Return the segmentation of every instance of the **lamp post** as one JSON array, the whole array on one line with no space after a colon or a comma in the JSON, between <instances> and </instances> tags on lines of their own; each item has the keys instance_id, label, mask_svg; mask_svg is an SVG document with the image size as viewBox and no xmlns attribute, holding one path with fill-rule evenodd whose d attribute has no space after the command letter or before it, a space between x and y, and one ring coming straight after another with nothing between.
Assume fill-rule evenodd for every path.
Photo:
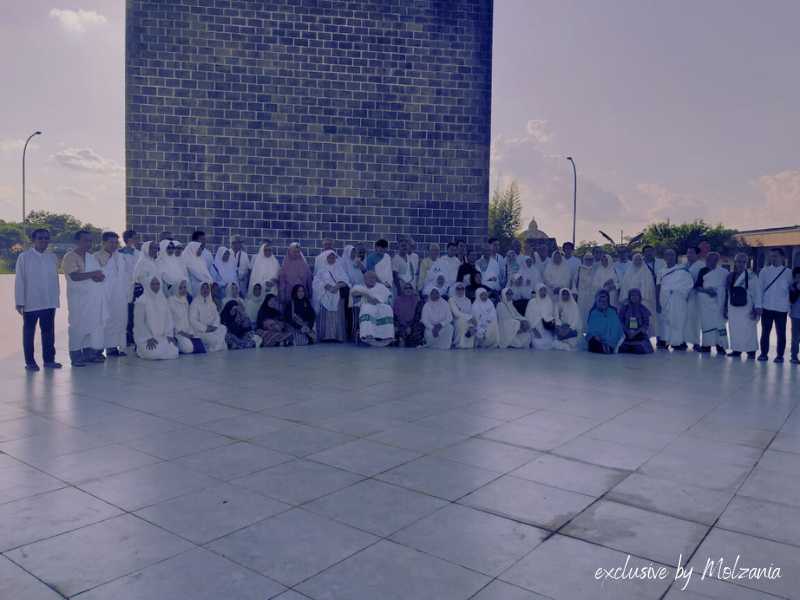
<instances>
[{"instance_id":1,"label":"lamp post","mask_svg":"<svg viewBox=\"0 0 800 600\"><path fill-rule=\"evenodd\" d=\"M569 156L565 158L571 163L573 172L573 224L572 239L573 247L575 246L576 238L576 224L577 202L577 176L575 163L572 157Z\"/></svg>"},{"instance_id":2,"label":"lamp post","mask_svg":"<svg viewBox=\"0 0 800 600\"><path fill-rule=\"evenodd\" d=\"M27 139L24 145L22 160L22 219L23 237L26 233L26 217L27 213L26 210L26 153L28 145L32 138L43 133L40 131L34 131Z\"/></svg>"}]
</instances>

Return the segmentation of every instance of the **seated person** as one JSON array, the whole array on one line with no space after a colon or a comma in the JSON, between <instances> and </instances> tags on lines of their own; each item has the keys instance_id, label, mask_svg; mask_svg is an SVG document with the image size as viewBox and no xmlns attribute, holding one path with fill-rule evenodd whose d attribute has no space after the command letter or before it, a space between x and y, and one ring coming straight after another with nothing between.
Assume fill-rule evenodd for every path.
<instances>
[{"instance_id":1,"label":"seated person","mask_svg":"<svg viewBox=\"0 0 800 600\"><path fill-rule=\"evenodd\" d=\"M161 280L159 276L153 276L148 285L144 285L144 292L136 301L134 308L134 334L137 355L143 359L149 360L172 359L178 358L179 352L172 315L166 298L161 291Z\"/></svg>"},{"instance_id":2,"label":"seated person","mask_svg":"<svg viewBox=\"0 0 800 600\"><path fill-rule=\"evenodd\" d=\"M450 298L448 303L453 316L454 332L454 346L458 349L470 349L474 348L477 321L472 314L472 303L466 295L466 285L462 282L457 282L453 287L455 292Z\"/></svg>"},{"instance_id":3,"label":"seated person","mask_svg":"<svg viewBox=\"0 0 800 600\"><path fill-rule=\"evenodd\" d=\"M449 305L441 296L437 288L433 288L422 310L421 322L424 327L425 346L429 348L446 350L451 348L453 337L453 316Z\"/></svg>"},{"instance_id":4,"label":"seated person","mask_svg":"<svg viewBox=\"0 0 800 600\"><path fill-rule=\"evenodd\" d=\"M430 280L425 286L422 293L423 299L427 299L433 289L436 289L441 297L445 299L449 298L449 287L447 283L446 278L443 274L440 274Z\"/></svg>"},{"instance_id":5,"label":"seated person","mask_svg":"<svg viewBox=\"0 0 800 600\"><path fill-rule=\"evenodd\" d=\"M248 316L254 324L257 320L258 311L260 308L264 299L264 290L261 283L256 283L250 286L250 289L245 300L245 310Z\"/></svg>"},{"instance_id":6,"label":"seated person","mask_svg":"<svg viewBox=\"0 0 800 600\"><path fill-rule=\"evenodd\" d=\"M499 333L499 348L529 348L531 344L531 329L529 324L525 317L518 311L514 303L514 291L510 288L505 288L501 293L501 301L496 307L498 319Z\"/></svg>"},{"instance_id":7,"label":"seated person","mask_svg":"<svg viewBox=\"0 0 800 600\"><path fill-rule=\"evenodd\" d=\"M589 312L585 337L589 352L605 354L611 354L615 353L624 336L622 326L617 312L610 304L610 293L605 289L601 289L596 294L594 305Z\"/></svg>"},{"instance_id":8,"label":"seated person","mask_svg":"<svg viewBox=\"0 0 800 600\"><path fill-rule=\"evenodd\" d=\"M202 282L199 288L199 295L194 298L189 308L189 321L192 328L192 334L201 339L207 352L213 352L227 350L227 344L225 338L227 331L220 321L216 305L211 296L211 285L207 282Z\"/></svg>"},{"instance_id":9,"label":"seated person","mask_svg":"<svg viewBox=\"0 0 800 600\"><path fill-rule=\"evenodd\" d=\"M374 271L367 271L364 276L365 285L357 285L352 287L351 294L354 298L361 298L359 317L359 339L366 344L377 347L387 346L394 341L394 317L391 304L392 294L388 287L378 281L378 277Z\"/></svg>"},{"instance_id":10,"label":"seated person","mask_svg":"<svg viewBox=\"0 0 800 600\"><path fill-rule=\"evenodd\" d=\"M496 309L490 298L488 290L484 288L480 288L476 290L476 298L472 306L472 314L476 321L475 348L494 348L498 347L499 337Z\"/></svg>"},{"instance_id":11,"label":"seated person","mask_svg":"<svg viewBox=\"0 0 800 600\"><path fill-rule=\"evenodd\" d=\"M577 350L580 333L582 326L582 320L579 308L571 291L566 288L561 288L558 295L559 299L557 303L555 327L553 332L554 336L553 348L559 350Z\"/></svg>"},{"instance_id":12,"label":"seated person","mask_svg":"<svg viewBox=\"0 0 800 600\"><path fill-rule=\"evenodd\" d=\"M205 348L201 340L192 333L192 328L189 321L188 278L180 281L176 288L174 285L175 293L168 298L168 302L173 319L175 330L175 336L177 340L180 353L184 354L199 353L205 353Z\"/></svg>"},{"instance_id":13,"label":"seated person","mask_svg":"<svg viewBox=\"0 0 800 600\"><path fill-rule=\"evenodd\" d=\"M393 309L394 313L396 339L399 346L415 348L424 343L424 326L420 323L422 305L413 283L406 281L401 283L401 293L394 301Z\"/></svg>"},{"instance_id":14,"label":"seated person","mask_svg":"<svg viewBox=\"0 0 800 600\"><path fill-rule=\"evenodd\" d=\"M220 315L221 324L227 329L226 338L226 342L229 350L248 349L259 347L262 342L262 338L253 332L253 325L238 298L228 298Z\"/></svg>"},{"instance_id":15,"label":"seated person","mask_svg":"<svg viewBox=\"0 0 800 600\"><path fill-rule=\"evenodd\" d=\"M316 314L310 301L307 296L303 285L297 284L292 289L290 302L287 303L285 319L289 326L294 330L293 345L300 346L311 344L316 341L316 336L314 328L316 318Z\"/></svg>"},{"instance_id":16,"label":"seated person","mask_svg":"<svg viewBox=\"0 0 800 600\"><path fill-rule=\"evenodd\" d=\"M556 315L555 314L555 308L548 286L542 282L537 285L537 289L528 303L526 309L525 316L529 323L532 331L532 348L539 350L549 350L553 348Z\"/></svg>"},{"instance_id":17,"label":"seated person","mask_svg":"<svg viewBox=\"0 0 800 600\"><path fill-rule=\"evenodd\" d=\"M256 329L257 334L262 338L262 347L290 346L293 342L294 333L293 329L287 322L281 308L281 304L277 296L273 294L268 294L265 299L261 307L257 318ZM303 284L295 284L304 288Z\"/></svg>"},{"instance_id":18,"label":"seated person","mask_svg":"<svg viewBox=\"0 0 800 600\"><path fill-rule=\"evenodd\" d=\"M619 348L619 353L646 354L654 352L649 336L649 331L651 315L649 311L642 302L642 295L639 289L633 288L628 291L628 298L622 307L619 314L624 334L624 338Z\"/></svg>"}]
</instances>

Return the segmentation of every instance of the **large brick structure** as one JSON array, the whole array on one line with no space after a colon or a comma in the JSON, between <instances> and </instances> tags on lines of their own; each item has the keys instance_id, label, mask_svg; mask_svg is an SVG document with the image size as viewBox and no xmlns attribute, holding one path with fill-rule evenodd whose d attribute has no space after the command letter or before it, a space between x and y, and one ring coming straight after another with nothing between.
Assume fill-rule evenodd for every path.
<instances>
[{"instance_id":1,"label":"large brick structure","mask_svg":"<svg viewBox=\"0 0 800 600\"><path fill-rule=\"evenodd\" d=\"M194 228L204 228L214 243L226 242L232 231L246 236L251 251L261 238L272 238L280 250L295 240L313 252L324 237L334 237L338 244L410 235L423 245L463 236L473 243L485 237L489 180L492 0L127 0L126 105L127 221L148 238L168 229L184 239Z\"/></svg>"}]
</instances>

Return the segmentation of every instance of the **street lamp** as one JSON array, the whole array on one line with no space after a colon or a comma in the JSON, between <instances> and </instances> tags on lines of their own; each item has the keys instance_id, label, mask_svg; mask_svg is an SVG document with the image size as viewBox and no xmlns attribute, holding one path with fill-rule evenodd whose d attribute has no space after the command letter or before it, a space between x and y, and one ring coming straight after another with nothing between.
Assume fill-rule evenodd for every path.
<instances>
[{"instance_id":1,"label":"street lamp","mask_svg":"<svg viewBox=\"0 0 800 600\"><path fill-rule=\"evenodd\" d=\"M573 172L573 224L572 239L573 247L575 246L576 236L576 224L577 202L577 176L575 163L572 157L569 156L565 158L571 163Z\"/></svg>"},{"instance_id":2,"label":"street lamp","mask_svg":"<svg viewBox=\"0 0 800 600\"><path fill-rule=\"evenodd\" d=\"M26 222L26 170L26 153L28 145L32 138L43 133L40 131L34 131L27 139L24 145L22 160L22 219L23 237L26 232L25 226Z\"/></svg>"}]
</instances>

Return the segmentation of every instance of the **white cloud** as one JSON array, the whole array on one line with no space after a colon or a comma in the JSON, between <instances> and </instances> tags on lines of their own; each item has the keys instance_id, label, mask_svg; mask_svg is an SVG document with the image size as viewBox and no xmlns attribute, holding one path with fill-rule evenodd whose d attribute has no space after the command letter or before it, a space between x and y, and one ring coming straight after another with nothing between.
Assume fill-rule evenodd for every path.
<instances>
[{"instance_id":1,"label":"white cloud","mask_svg":"<svg viewBox=\"0 0 800 600\"><path fill-rule=\"evenodd\" d=\"M536 143L543 144L548 143L552 138L552 133L549 128L547 120L528 120L526 128L528 136L533 139Z\"/></svg>"},{"instance_id":2,"label":"white cloud","mask_svg":"<svg viewBox=\"0 0 800 600\"><path fill-rule=\"evenodd\" d=\"M676 192L659 183L640 183L635 186L634 199L626 202L633 211L636 205L640 208L641 216L645 222L668 221L677 223L688 222L700 219L709 220L709 210L707 201L694 194Z\"/></svg>"},{"instance_id":3,"label":"white cloud","mask_svg":"<svg viewBox=\"0 0 800 600\"><path fill-rule=\"evenodd\" d=\"M21 139L13 139L8 138L4 139L0 139L0 153L21 151L24 146L25 140Z\"/></svg>"},{"instance_id":4,"label":"white cloud","mask_svg":"<svg viewBox=\"0 0 800 600\"><path fill-rule=\"evenodd\" d=\"M50 10L49 17L57 20L61 28L67 32L80 34L90 28L103 25L107 22L107 18L93 10L86 10L80 9L76 10L55 8Z\"/></svg>"},{"instance_id":5,"label":"white cloud","mask_svg":"<svg viewBox=\"0 0 800 600\"><path fill-rule=\"evenodd\" d=\"M786 170L775 174L762 176L757 179L756 185L766 202L760 209L761 215L769 218L770 222L769 226L775 226L792 225L800 223L800 170Z\"/></svg>"},{"instance_id":6,"label":"white cloud","mask_svg":"<svg viewBox=\"0 0 800 600\"><path fill-rule=\"evenodd\" d=\"M101 174L117 174L122 172L123 168L114 161L109 159L104 158L89 148L67 148L53 155L52 158L57 164L65 168L78 171L89 172Z\"/></svg>"}]
</instances>

